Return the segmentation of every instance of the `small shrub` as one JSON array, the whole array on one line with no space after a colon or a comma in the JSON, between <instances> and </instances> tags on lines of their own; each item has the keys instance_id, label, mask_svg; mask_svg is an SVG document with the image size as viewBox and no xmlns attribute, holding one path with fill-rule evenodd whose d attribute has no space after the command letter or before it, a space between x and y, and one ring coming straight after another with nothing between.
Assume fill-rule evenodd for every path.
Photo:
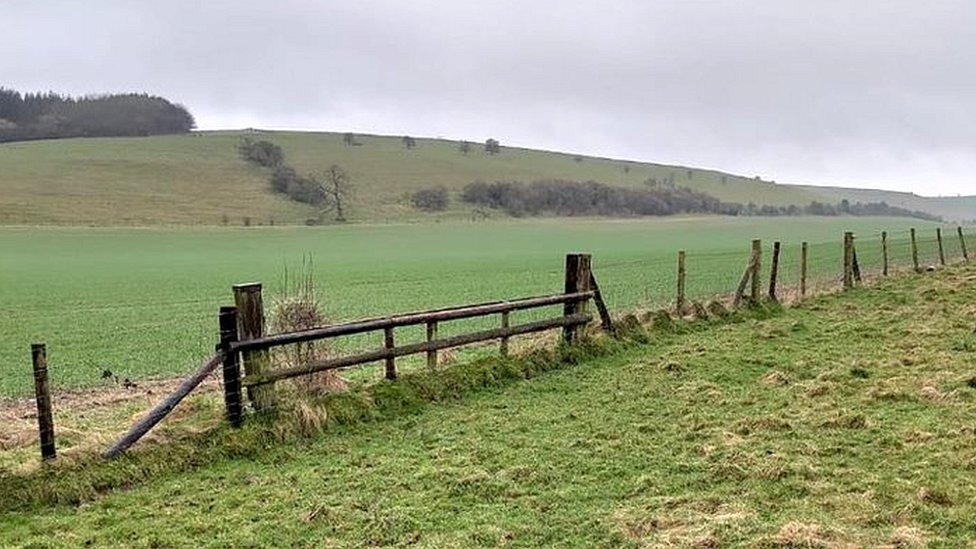
<instances>
[{"instance_id":1,"label":"small shrub","mask_svg":"<svg viewBox=\"0 0 976 549\"><path fill-rule=\"evenodd\" d=\"M449 202L449 196L446 187L442 186L418 190L411 195L411 202L414 207L421 210L433 212L447 209Z\"/></svg>"},{"instance_id":2,"label":"small shrub","mask_svg":"<svg viewBox=\"0 0 976 549\"><path fill-rule=\"evenodd\" d=\"M238 147L238 151L241 157L246 161L259 166L268 168L272 168L280 166L284 164L284 156L281 147L268 141L254 141L249 138L243 138Z\"/></svg>"}]
</instances>

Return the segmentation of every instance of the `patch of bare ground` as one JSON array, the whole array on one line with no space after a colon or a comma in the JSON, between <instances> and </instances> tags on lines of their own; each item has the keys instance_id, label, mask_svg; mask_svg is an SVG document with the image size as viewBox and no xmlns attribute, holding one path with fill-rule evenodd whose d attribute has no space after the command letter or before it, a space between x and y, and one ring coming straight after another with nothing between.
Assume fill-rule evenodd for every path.
<instances>
[{"instance_id":1,"label":"patch of bare ground","mask_svg":"<svg viewBox=\"0 0 976 549\"><path fill-rule=\"evenodd\" d=\"M182 382L182 378L172 378L113 384L95 388L57 391L52 396L55 426L59 450L73 450L100 445L119 433L167 394L173 391ZM0 455L37 445L37 408L34 398L8 399L0 401ZM197 390L200 395L219 391L220 381L216 373L206 379ZM188 411L186 407L182 410L178 407L169 420L177 420Z\"/></svg>"}]
</instances>

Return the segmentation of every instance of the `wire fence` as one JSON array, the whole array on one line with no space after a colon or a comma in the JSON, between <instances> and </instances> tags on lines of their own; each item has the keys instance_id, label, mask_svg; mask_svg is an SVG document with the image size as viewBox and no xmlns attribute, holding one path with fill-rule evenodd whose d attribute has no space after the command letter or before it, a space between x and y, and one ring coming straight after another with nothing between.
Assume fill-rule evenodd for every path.
<instances>
[{"instance_id":1,"label":"wire fence","mask_svg":"<svg viewBox=\"0 0 976 549\"><path fill-rule=\"evenodd\" d=\"M103 396L73 398L58 390L55 395L54 418L60 448L81 447L103 444L162 394L178 387L179 380L152 382L115 379L116 384L146 384L136 400ZM593 271L609 310L614 313L675 307L678 280L677 255L669 257L649 253L647 257L593 257ZM940 240L933 229L915 233L914 246L911 231L905 230L856 235L856 255L862 278L868 280L883 276L886 264L889 276L961 262L964 257L963 242L955 227L943 227ZM688 302L728 301L749 265L750 243L744 241L740 250L696 248L685 252L685 296ZM34 458L37 433L36 415L25 414L30 408L22 401L3 416L5 426L0 429L0 471L16 462ZM835 241L807 243L806 296L810 296L842 288L844 247L841 237ZM384 332L353 335L319 344L310 344L297 355L294 349L274 349L267 357L273 367L287 366L300 357L332 357L384 347ZM334 390L351 385L373 383L383 375L383 360L372 364L319 375L314 383L287 385L280 401L296 390ZM790 301L800 296L802 241L783 241L780 248L777 296L783 301ZM209 314L207 322L186 322L185 317L177 315L173 322L185 322L183 334L201 349L195 360L202 360L214 347L218 335L216 314ZM537 269L511 275L519 277L519 287L537 287L540 295L562 290L564 272L559 264L547 269ZM488 316L447 322L437 326L438 337L447 338L500 327L498 316ZM500 344L495 341L439 352L439 367L498 353ZM511 313L508 319L513 325L551 318L562 313L562 304ZM397 344L421 343L430 337L424 325L398 327L396 331ZM397 367L401 373L428 367L428 357L421 354L397 359ZM152 360L154 349L168 344L147 334L133 360ZM555 340L555 333L540 338L512 339L508 344L513 352ZM773 242L765 241L762 250L763 296L768 289ZM220 366L202 374L206 389L220 391ZM430 295L429 288L417 288L417 303L432 306L451 305ZM217 296L194 304L214 312L223 300ZM56 347L51 351L53 386L57 390ZM211 402L213 421L221 421L221 404ZM976 233L965 231L966 242L976 242ZM505 300L520 297L511 294L499 296ZM252 399L242 393L244 403Z\"/></svg>"}]
</instances>

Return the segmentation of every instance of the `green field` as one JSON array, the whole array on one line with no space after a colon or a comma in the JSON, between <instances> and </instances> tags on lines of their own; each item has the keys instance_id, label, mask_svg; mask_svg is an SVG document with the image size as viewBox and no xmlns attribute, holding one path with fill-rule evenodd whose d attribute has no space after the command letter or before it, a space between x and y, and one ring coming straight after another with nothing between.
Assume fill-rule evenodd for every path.
<instances>
[{"instance_id":1,"label":"green field","mask_svg":"<svg viewBox=\"0 0 976 549\"><path fill-rule=\"evenodd\" d=\"M970 264L931 274L893 278L876 287L814 299L795 309L743 317L736 323L701 322L675 330L656 330L609 353L516 381L499 374L516 370L516 364L496 364L497 378L483 377L486 386L428 405L409 400L410 391L439 385L418 380L377 384L372 397L356 400L377 407L377 421L335 427L315 437L277 440L256 420L235 433L224 427L197 436L199 455L188 452L189 441L113 464L95 463L87 472L59 474L58 462L22 484L0 475L9 492L0 521L0 545L9 546L225 547L230 546L355 547L374 545L568 547L967 547L976 537L976 485L972 483L976 443L972 423L976 392L972 323L976 270ZM115 469L118 479L100 485L103 493L82 495L78 505L51 505L34 499L56 481L66 487L97 478L99 469ZM202 406L202 396L191 409L216 417L219 407Z\"/></svg>"},{"instance_id":2,"label":"green field","mask_svg":"<svg viewBox=\"0 0 976 549\"><path fill-rule=\"evenodd\" d=\"M675 253L680 247L688 250L688 294L696 299L732 291L744 267L751 238L775 239L784 241L781 286L796 285L799 241L811 241L811 279L829 282L839 277L841 231L855 230L863 241L859 250L864 267L879 266L880 247L876 238L881 229L892 231L892 254L905 266L908 257L904 229L917 224L923 237L923 262L934 263L933 225L899 218L671 218L620 221L588 219L325 227L223 228L6 228L0 230L0 396L24 395L30 391L29 343L47 342L55 388L101 385L103 370L134 379L184 374L199 358L209 355L216 340L216 308L231 301L231 284L262 280L270 299L280 288L284 267L297 268L304 254L312 254L319 293L327 314L335 320L559 292L562 284L564 254L575 251L592 252L597 275L612 309L667 305L673 297ZM360 341L355 344L376 345L378 341ZM958 245L948 251L958 258Z\"/></svg>"},{"instance_id":3,"label":"green field","mask_svg":"<svg viewBox=\"0 0 976 549\"><path fill-rule=\"evenodd\" d=\"M595 180L609 185L638 186L651 177L702 191L727 201L773 205L806 204L813 200L837 202L842 198L832 191L829 197L814 188L785 185L703 169L586 157L563 153L505 147L498 156L486 155L477 143L468 155L461 155L455 141L417 139L417 149L405 150L398 137L358 136L361 146L343 146L341 134L302 132L199 132L189 135L136 138L69 139L0 144L0 225L93 225L97 226L194 225L240 225L249 217L253 224L302 224L317 213L311 208L270 193L265 172L246 164L237 157L236 147L243 136L270 140L283 146L288 162L302 172L322 172L334 162L346 168L357 190L351 199L350 220L356 222L396 222L470 218L471 210L456 200L449 211L435 215L418 212L408 203L410 191L442 184L455 193L471 181L558 179ZM914 200L911 206L958 219L976 219L976 203L964 199ZM876 192L870 198L896 204L897 193Z\"/></svg>"}]
</instances>

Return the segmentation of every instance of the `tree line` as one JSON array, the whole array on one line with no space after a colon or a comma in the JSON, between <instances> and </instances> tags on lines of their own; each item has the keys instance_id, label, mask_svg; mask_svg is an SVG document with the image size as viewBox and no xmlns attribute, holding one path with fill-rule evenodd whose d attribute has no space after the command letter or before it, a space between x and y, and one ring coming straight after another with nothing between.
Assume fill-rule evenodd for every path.
<instances>
[{"instance_id":1,"label":"tree line","mask_svg":"<svg viewBox=\"0 0 976 549\"><path fill-rule=\"evenodd\" d=\"M500 210L517 217L546 215L565 216L656 216L689 213L699 213L738 216L775 216L808 215L826 216L849 215L856 216L883 215L916 218L939 221L939 217L926 213L888 205L884 202L854 203L844 200L835 205L815 201L805 206L760 206L722 201L710 195L683 187L648 186L644 188L616 187L593 181L584 182L550 179L527 183L515 181L490 183L479 181L468 184L461 194L462 201L477 206Z\"/></svg>"},{"instance_id":2,"label":"tree line","mask_svg":"<svg viewBox=\"0 0 976 549\"><path fill-rule=\"evenodd\" d=\"M285 156L280 146L268 141L255 141L249 138L243 138L238 146L238 152L242 159L252 164L269 170L269 183L272 190L296 201L308 204L319 208L322 214L333 211L336 221L342 222L346 221L347 200L353 189L352 184L346 172L339 166L333 163L322 176L312 174L302 175L285 163Z\"/></svg>"},{"instance_id":3,"label":"tree line","mask_svg":"<svg viewBox=\"0 0 976 549\"><path fill-rule=\"evenodd\" d=\"M186 108L158 96L133 93L73 97L52 92L23 94L15 90L0 88L0 142L50 138L139 136L186 133L195 127L194 118Z\"/></svg>"}]
</instances>

